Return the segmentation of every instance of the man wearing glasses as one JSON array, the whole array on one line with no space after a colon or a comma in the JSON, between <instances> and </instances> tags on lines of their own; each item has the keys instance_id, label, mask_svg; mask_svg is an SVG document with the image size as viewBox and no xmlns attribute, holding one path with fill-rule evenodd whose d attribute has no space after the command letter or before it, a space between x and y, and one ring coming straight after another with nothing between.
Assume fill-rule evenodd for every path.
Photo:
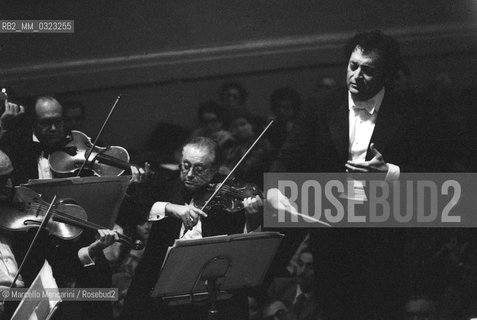
<instances>
[{"instance_id":1,"label":"man wearing glasses","mask_svg":"<svg viewBox=\"0 0 477 320\"><path fill-rule=\"evenodd\" d=\"M129 199L134 203L130 206L131 212L148 216L150 221L154 221L144 254L128 293L121 319L147 319L154 318L159 314L165 319L177 319L194 315L206 310L191 307L175 308L168 308L159 301L155 301L149 295L150 290L155 284L168 247L173 245L174 241L179 238L186 239L193 239L217 235L243 233L245 224L248 230L252 230L258 225L251 220L260 220L260 214L262 203L259 197L244 199L244 211L233 213L225 212L220 208L215 208L205 212L197 208L193 204L210 183L220 182L221 178L217 173L221 163L221 157L218 144L214 140L204 137L197 137L186 143L182 150L180 174L169 177L164 177L156 175L154 179L138 186L137 196ZM247 300L245 296L239 298L232 298L227 305L219 312L227 319L248 319L247 310Z\"/></svg>"}]
</instances>

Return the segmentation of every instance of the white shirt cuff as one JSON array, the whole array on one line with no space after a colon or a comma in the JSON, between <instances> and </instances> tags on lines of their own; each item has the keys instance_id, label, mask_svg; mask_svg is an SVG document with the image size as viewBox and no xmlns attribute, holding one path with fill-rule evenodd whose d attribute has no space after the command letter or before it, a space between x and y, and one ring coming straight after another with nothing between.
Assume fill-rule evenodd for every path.
<instances>
[{"instance_id":1,"label":"white shirt cuff","mask_svg":"<svg viewBox=\"0 0 477 320\"><path fill-rule=\"evenodd\" d=\"M152 207L149 214L148 221L157 221L161 220L166 217L165 211L166 205L169 203L167 202L155 202Z\"/></svg>"},{"instance_id":2,"label":"white shirt cuff","mask_svg":"<svg viewBox=\"0 0 477 320\"><path fill-rule=\"evenodd\" d=\"M78 252L78 256L83 266L86 267L91 266L96 264L89 254L89 250L88 247L82 247Z\"/></svg>"},{"instance_id":3,"label":"white shirt cuff","mask_svg":"<svg viewBox=\"0 0 477 320\"><path fill-rule=\"evenodd\" d=\"M397 180L399 179L400 171L400 170L399 166L390 163L386 163L388 164L388 171L385 178L385 181L390 181Z\"/></svg>"}]
</instances>

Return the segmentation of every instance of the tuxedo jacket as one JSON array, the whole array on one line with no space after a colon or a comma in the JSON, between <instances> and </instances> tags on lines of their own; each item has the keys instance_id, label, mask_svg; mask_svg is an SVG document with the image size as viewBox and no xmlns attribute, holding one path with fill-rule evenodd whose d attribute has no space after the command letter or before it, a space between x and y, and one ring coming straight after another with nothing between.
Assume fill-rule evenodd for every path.
<instances>
[{"instance_id":1,"label":"tuxedo jacket","mask_svg":"<svg viewBox=\"0 0 477 320\"><path fill-rule=\"evenodd\" d=\"M300 115L289 137L282 147L277 158L272 165L270 172L345 172L345 164L349 158L349 117L348 92L334 92L315 97L311 100ZM419 133L419 119L413 116L413 110L418 107L413 100L386 90L377 118L374 130L370 141L383 156L385 161L399 166L402 172L421 169L420 159L414 155L422 150L422 139ZM370 160L373 157L368 145L366 160Z\"/></svg>"}]
</instances>

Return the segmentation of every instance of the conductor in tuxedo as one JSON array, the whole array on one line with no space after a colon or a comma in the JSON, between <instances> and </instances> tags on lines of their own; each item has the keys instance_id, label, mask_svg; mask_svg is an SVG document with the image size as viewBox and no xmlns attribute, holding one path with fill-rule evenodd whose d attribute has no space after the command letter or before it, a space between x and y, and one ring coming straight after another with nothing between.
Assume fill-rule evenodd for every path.
<instances>
[{"instance_id":1,"label":"conductor in tuxedo","mask_svg":"<svg viewBox=\"0 0 477 320\"><path fill-rule=\"evenodd\" d=\"M413 115L414 102L410 98L394 92L392 88L397 67L401 59L399 45L393 38L378 31L358 33L346 43L345 52L348 60L346 80L347 92L336 91L323 94L310 102L299 117L294 128L271 167L271 172L321 172L382 173L383 179L397 179L401 172L415 170L417 164L414 159L421 159L417 145L420 139L417 133L419 125ZM328 228L315 230L311 238L320 307L326 319L378 319L391 314L399 305L399 298L406 283L399 273L405 270L403 263L401 231L393 229ZM287 200L267 197L272 206L278 207L278 202Z\"/></svg>"}]
</instances>

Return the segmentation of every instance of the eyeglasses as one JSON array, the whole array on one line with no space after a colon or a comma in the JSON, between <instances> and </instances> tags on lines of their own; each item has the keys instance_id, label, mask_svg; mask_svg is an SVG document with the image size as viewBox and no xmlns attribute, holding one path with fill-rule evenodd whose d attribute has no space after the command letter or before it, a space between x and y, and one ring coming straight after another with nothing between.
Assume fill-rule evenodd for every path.
<instances>
[{"instance_id":1,"label":"eyeglasses","mask_svg":"<svg viewBox=\"0 0 477 320\"><path fill-rule=\"evenodd\" d=\"M61 127L64 126L64 119L62 118L49 118L40 120L37 122L39 127L44 128L49 128L53 126L57 127Z\"/></svg>"},{"instance_id":2,"label":"eyeglasses","mask_svg":"<svg viewBox=\"0 0 477 320\"><path fill-rule=\"evenodd\" d=\"M202 175L206 173L211 169L207 167L205 167L201 164L193 165L188 162L182 162L181 166L181 170L185 173L188 173L192 168L192 172L196 175Z\"/></svg>"}]
</instances>

